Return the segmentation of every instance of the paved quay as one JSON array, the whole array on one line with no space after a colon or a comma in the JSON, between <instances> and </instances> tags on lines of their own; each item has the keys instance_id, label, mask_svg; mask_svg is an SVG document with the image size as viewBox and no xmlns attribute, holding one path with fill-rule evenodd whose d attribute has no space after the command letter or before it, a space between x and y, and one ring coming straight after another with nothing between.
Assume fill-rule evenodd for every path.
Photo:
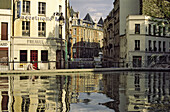
<instances>
[{"instance_id":1,"label":"paved quay","mask_svg":"<svg viewBox=\"0 0 170 112\"><path fill-rule=\"evenodd\" d=\"M7 74L40 74L55 73L77 73L92 72L107 72L122 71L137 71L135 72L140 71L157 71L170 72L170 68L95 68L93 69L66 69L50 70L30 70L32 71L27 70L23 71L25 70L21 71L20 69L20 71L16 70L0 71L0 75Z\"/></svg>"}]
</instances>

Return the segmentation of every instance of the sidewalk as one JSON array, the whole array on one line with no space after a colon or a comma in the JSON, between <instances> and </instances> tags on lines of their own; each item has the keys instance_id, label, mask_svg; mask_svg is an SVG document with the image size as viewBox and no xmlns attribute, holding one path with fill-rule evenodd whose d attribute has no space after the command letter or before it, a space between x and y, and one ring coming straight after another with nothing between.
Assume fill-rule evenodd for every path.
<instances>
[{"instance_id":1,"label":"sidewalk","mask_svg":"<svg viewBox=\"0 0 170 112\"><path fill-rule=\"evenodd\" d=\"M135 72L140 71L155 71L166 72L170 72L170 68L166 69L167 68L95 68L93 69L66 69L50 70L32 70L28 71L30 70L25 71L17 70L4 71L0 71L0 75L7 74L40 74L55 73L76 73L91 72L107 72L122 71L137 71Z\"/></svg>"}]
</instances>

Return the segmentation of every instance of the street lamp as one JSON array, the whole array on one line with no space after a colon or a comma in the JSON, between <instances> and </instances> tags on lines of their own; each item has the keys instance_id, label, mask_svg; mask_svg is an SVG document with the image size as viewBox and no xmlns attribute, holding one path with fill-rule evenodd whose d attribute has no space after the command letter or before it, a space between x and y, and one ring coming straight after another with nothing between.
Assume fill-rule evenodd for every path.
<instances>
[{"instance_id":1,"label":"street lamp","mask_svg":"<svg viewBox=\"0 0 170 112\"><path fill-rule=\"evenodd\" d=\"M61 48L59 49L61 49L60 58L60 68L63 68L63 51L62 42L63 44L62 39L62 27L64 23L64 19L63 14L62 12L59 18L59 29L60 27L59 31L60 29L59 36L61 40L60 41Z\"/></svg>"}]
</instances>

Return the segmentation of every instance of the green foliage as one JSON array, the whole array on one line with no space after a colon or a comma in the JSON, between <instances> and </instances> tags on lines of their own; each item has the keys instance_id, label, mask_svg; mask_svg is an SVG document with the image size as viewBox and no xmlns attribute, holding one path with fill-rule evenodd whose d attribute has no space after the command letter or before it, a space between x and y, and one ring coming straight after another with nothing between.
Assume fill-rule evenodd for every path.
<instances>
[{"instance_id":1,"label":"green foliage","mask_svg":"<svg viewBox=\"0 0 170 112\"><path fill-rule=\"evenodd\" d=\"M170 1L168 0L143 0L143 14L146 15L154 17L166 19L169 23L170 19Z\"/></svg>"}]
</instances>

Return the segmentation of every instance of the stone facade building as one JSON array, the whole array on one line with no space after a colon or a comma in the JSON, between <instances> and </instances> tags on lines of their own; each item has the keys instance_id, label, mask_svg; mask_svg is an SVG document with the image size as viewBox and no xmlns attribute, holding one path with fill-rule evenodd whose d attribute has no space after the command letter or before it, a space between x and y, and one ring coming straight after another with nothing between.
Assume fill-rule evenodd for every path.
<instances>
[{"instance_id":1,"label":"stone facade building","mask_svg":"<svg viewBox=\"0 0 170 112\"><path fill-rule=\"evenodd\" d=\"M130 15L149 15L153 18L148 19L154 21L153 19L160 18L164 18L164 16L167 20L166 10L169 10L169 6L168 8L167 5L169 2L166 0L161 1L159 0L149 0L115 0L113 4L114 4L114 7L110 13L105 20L104 25L104 45L103 49L104 61L106 61L108 68L109 66L120 67L124 67L125 65L125 61L130 61L131 64L132 62L132 60L127 60L127 56L130 51L127 50L129 50L127 46L129 46L130 49L133 44L134 43L128 43L127 36L127 35L132 29L127 27L129 21L126 21L126 18ZM166 35L160 34L164 37L165 37L163 41L167 41L166 36L170 36L168 35L164 36ZM160 6L165 9L167 9L163 12L160 8L159 10ZM169 33L168 29L162 28L161 31L165 30ZM165 43L166 49L170 49L168 48L167 47L168 43ZM149 29L142 28L142 30L147 30ZM136 19L136 21L141 21L138 19ZM146 25L148 25L148 23L143 23ZM168 53L170 51L164 51ZM154 3L153 5L148 5L151 4ZM111 26L113 23L113 27ZM110 30L112 31L110 34ZM158 54L162 54L161 52ZM138 35L137 37L134 38L138 38ZM157 12L157 14L154 13ZM136 16L135 16L135 17L139 18ZM144 43L147 44L147 42ZM132 40L134 39L133 37Z\"/></svg>"},{"instance_id":2,"label":"stone facade building","mask_svg":"<svg viewBox=\"0 0 170 112\"><path fill-rule=\"evenodd\" d=\"M113 4L114 6L114 7L110 13L105 20L104 27L105 34L104 35L104 50L103 48L104 56L104 61L106 61L108 67L111 66L119 66L118 64L119 62L123 62L120 52L121 47L120 42L121 44L121 37L122 39L125 35L126 23L126 18L128 15L139 14L140 10L140 6L138 5L133 5L136 4L140 4L140 1L136 0L115 0ZM111 31L111 32L109 31L110 29ZM110 32L110 34L107 33ZM107 63L108 62L110 63Z\"/></svg>"},{"instance_id":3,"label":"stone facade building","mask_svg":"<svg viewBox=\"0 0 170 112\"><path fill-rule=\"evenodd\" d=\"M12 26L13 14L12 10L13 12L12 3L13 3L12 0L0 0L0 3L4 2L2 3L4 4L0 4L0 70L8 70L9 68L7 62L12 60L11 59L10 57L11 55L10 50L11 52L11 48L10 44L11 38L10 38L12 34Z\"/></svg>"},{"instance_id":4,"label":"stone facade building","mask_svg":"<svg viewBox=\"0 0 170 112\"><path fill-rule=\"evenodd\" d=\"M152 21L152 17L148 16L138 15L130 15L127 17L126 24L126 34L125 38L126 42L125 46L124 46L126 50L124 51L126 52L125 54L126 62L130 64L127 66L134 67L160 67L160 65L166 63L170 63L170 33L168 30L168 26L166 22L160 19L158 19L156 20L164 23L160 25L158 25L156 21Z\"/></svg>"},{"instance_id":5,"label":"stone facade building","mask_svg":"<svg viewBox=\"0 0 170 112\"><path fill-rule=\"evenodd\" d=\"M22 69L26 69L29 63L33 63L36 69L53 69L60 68L61 60L64 60L65 40L65 24L61 25L59 25L59 18L62 12L64 17L65 15L65 1L57 0L35 0L31 1L27 0L14 0L15 9L14 14L15 12L14 23L14 35L12 38L12 51L11 49L12 56L12 60L15 62L19 62L14 64L14 68L22 70Z\"/></svg>"},{"instance_id":6,"label":"stone facade building","mask_svg":"<svg viewBox=\"0 0 170 112\"><path fill-rule=\"evenodd\" d=\"M77 14L73 17L72 26L72 47L71 45L72 50L71 54L71 58L77 60L93 60L93 57L97 57L101 51L101 49L103 45L102 38L103 40L103 21L101 17L97 24L94 22L88 12L84 19L79 19L79 13L75 13Z\"/></svg>"}]
</instances>

